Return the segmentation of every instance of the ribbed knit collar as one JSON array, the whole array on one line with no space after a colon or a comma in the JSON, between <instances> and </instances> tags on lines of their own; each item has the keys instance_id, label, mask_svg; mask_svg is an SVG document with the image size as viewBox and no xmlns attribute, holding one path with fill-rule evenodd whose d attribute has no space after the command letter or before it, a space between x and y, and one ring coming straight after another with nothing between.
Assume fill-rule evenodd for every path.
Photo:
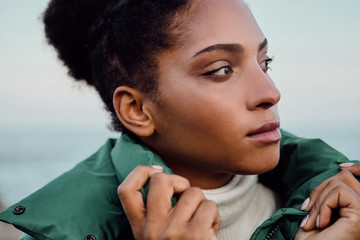
<instances>
[{"instance_id":1,"label":"ribbed knit collar","mask_svg":"<svg viewBox=\"0 0 360 240\"><path fill-rule=\"evenodd\" d=\"M257 175L235 175L229 183L222 187L216 189L206 190L202 190L206 198L215 202L221 218L221 224L217 239L224 239L228 240L233 239L249 239L254 230L267 218L275 212L275 196L273 192L257 182Z\"/></svg>"},{"instance_id":2,"label":"ribbed knit collar","mask_svg":"<svg viewBox=\"0 0 360 240\"><path fill-rule=\"evenodd\" d=\"M247 176L243 175L235 175L230 182L220 188L208 190L203 190L204 195L210 200L214 201L220 214L226 212L226 217L221 215L221 227L224 228L235 221L244 211L249 205L253 196L257 180L257 175L251 175Z\"/></svg>"}]
</instances>

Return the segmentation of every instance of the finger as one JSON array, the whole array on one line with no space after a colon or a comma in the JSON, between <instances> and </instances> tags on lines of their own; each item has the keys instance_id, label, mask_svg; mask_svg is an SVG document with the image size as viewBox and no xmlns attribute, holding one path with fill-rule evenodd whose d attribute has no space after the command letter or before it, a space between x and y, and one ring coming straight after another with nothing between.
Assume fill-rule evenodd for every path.
<instances>
[{"instance_id":1,"label":"finger","mask_svg":"<svg viewBox=\"0 0 360 240\"><path fill-rule=\"evenodd\" d=\"M307 240L314 239L312 238L320 232L321 231L317 229L310 231L305 231L301 228L299 228L294 238L294 240L305 240L303 239Z\"/></svg>"},{"instance_id":2,"label":"finger","mask_svg":"<svg viewBox=\"0 0 360 240\"><path fill-rule=\"evenodd\" d=\"M333 177L328 179L323 182L311 192L310 196L303 203L301 207L301 210L305 211L309 211L318 206L315 205L321 203L324 197L335 187L343 183L340 179L341 177L339 172L339 174Z\"/></svg>"},{"instance_id":3,"label":"finger","mask_svg":"<svg viewBox=\"0 0 360 240\"><path fill-rule=\"evenodd\" d=\"M198 208L201 202L205 200L207 200L206 199L203 193L200 189L200 188L195 187L191 187L187 189L186 189L181 195L171 214L171 219L173 219L173 223L176 225L189 222Z\"/></svg>"},{"instance_id":4,"label":"finger","mask_svg":"<svg viewBox=\"0 0 360 240\"><path fill-rule=\"evenodd\" d=\"M343 170L333 177L328 179L321 184L313 190L308 199L306 199L302 205L301 210L306 211L310 211L315 203L319 197L321 193L325 196L331 189L328 188L330 182L334 188L335 187L333 182L331 181L338 180L336 182L340 184L341 182L346 184L358 194L360 195L360 185L359 181L355 178L351 172L347 170Z\"/></svg>"},{"instance_id":5,"label":"finger","mask_svg":"<svg viewBox=\"0 0 360 240\"><path fill-rule=\"evenodd\" d=\"M190 240L191 239L210 239L208 240L216 239L216 235L218 231L220 224L220 217L214 202L207 200L199 188L191 187L184 192L181 196L179 200L173 209L170 219L168 219L167 232L172 234L169 236L176 236L179 229L186 229L187 235L191 236ZM171 237L168 239L172 239Z\"/></svg>"},{"instance_id":6,"label":"finger","mask_svg":"<svg viewBox=\"0 0 360 240\"><path fill-rule=\"evenodd\" d=\"M152 176L150 180L148 193L147 198L147 218L151 223L154 219L155 222L168 216L172 208L171 199L174 193L183 193L186 189L190 187L189 181L181 176L162 173L157 173Z\"/></svg>"},{"instance_id":7,"label":"finger","mask_svg":"<svg viewBox=\"0 0 360 240\"><path fill-rule=\"evenodd\" d=\"M220 226L220 216L218 211L214 202L209 200L205 200L200 203L200 204L198 208L190 222L194 226L198 226L198 227L203 230L200 232L211 233L211 229L214 233L216 237L219 228Z\"/></svg>"},{"instance_id":8,"label":"finger","mask_svg":"<svg viewBox=\"0 0 360 240\"><path fill-rule=\"evenodd\" d=\"M359 195L360 195L360 183L355 177L353 173L349 170L342 170L340 173L342 177L342 179L345 184Z\"/></svg>"},{"instance_id":9,"label":"finger","mask_svg":"<svg viewBox=\"0 0 360 240\"><path fill-rule=\"evenodd\" d=\"M351 189L345 185L344 186L340 186L334 189L329 194L322 204L320 210L319 215L317 218L317 228L324 228L329 224L332 210L336 208L340 208L340 217L344 217L344 213L343 209L349 209L360 210L360 199L358 195Z\"/></svg>"},{"instance_id":10,"label":"finger","mask_svg":"<svg viewBox=\"0 0 360 240\"><path fill-rule=\"evenodd\" d=\"M314 223L317 228L323 228L327 226L330 222L331 217L333 210L337 208L341 208L340 213L340 217L345 217L341 215L342 211L341 210L345 208L360 210L360 199L358 195L350 188L344 184L336 187L332 189L324 199L319 206L318 210L312 210L309 216L306 226L303 227L304 230L312 230L314 227Z\"/></svg>"},{"instance_id":11,"label":"finger","mask_svg":"<svg viewBox=\"0 0 360 240\"><path fill-rule=\"evenodd\" d=\"M350 163L343 163L339 165L341 170L346 170L350 171L353 175L359 177L360 175L360 164L356 164L352 163L348 162Z\"/></svg>"},{"instance_id":12,"label":"finger","mask_svg":"<svg viewBox=\"0 0 360 240\"><path fill-rule=\"evenodd\" d=\"M323 182L327 185L325 187L321 186L321 192L316 192L317 189L314 189L313 193L314 192L318 193L317 194L316 198L311 197L314 195L312 195L309 197L316 200L313 200L309 215L304 219L300 226L305 230L309 231L315 228L316 228L316 223L317 217L319 214L320 209L323 202L328 196L329 192L333 191L332 190L340 185L345 185L345 184L336 178L332 178L327 181Z\"/></svg>"},{"instance_id":13,"label":"finger","mask_svg":"<svg viewBox=\"0 0 360 240\"><path fill-rule=\"evenodd\" d=\"M301 207L301 210L305 211L309 211L311 210L318 199L319 196L329 183L332 179L331 177L323 182L318 186L315 188L314 188L309 197L303 203Z\"/></svg>"},{"instance_id":14,"label":"finger","mask_svg":"<svg viewBox=\"0 0 360 240\"><path fill-rule=\"evenodd\" d=\"M141 192L140 192L143 187L152 175L162 171L162 168L158 166L138 166L133 170L119 186L117 190L118 194L120 200L125 213L129 219L130 223L138 222L143 220L145 216L145 208Z\"/></svg>"}]
</instances>

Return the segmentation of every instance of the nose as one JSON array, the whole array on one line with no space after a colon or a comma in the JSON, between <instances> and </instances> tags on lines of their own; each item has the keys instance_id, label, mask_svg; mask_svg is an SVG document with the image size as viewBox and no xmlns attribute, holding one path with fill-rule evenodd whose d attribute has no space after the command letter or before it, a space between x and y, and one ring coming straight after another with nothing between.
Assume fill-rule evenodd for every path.
<instances>
[{"instance_id":1,"label":"nose","mask_svg":"<svg viewBox=\"0 0 360 240\"><path fill-rule=\"evenodd\" d=\"M261 70L257 69L250 79L248 87L248 110L266 109L270 108L275 105L279 102L281 96L279 91L276 87L274 83L268 75Z\"/></svg>"}]
</instances>

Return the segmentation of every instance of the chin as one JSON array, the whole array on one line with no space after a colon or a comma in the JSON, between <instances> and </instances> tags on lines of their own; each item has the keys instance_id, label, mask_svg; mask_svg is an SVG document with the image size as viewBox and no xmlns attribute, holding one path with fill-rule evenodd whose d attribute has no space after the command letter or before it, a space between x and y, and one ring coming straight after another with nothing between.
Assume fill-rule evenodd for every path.
<instances>
[{"instance_id":1,"label":"chin","mask_svg":"<svg viewBox=\"0 0 360 240\"><path fill-rule=\"evenodd\" d=\"M239 167L242 169L237 173L240 174L248 174L246 175L260 174L273 170L277 165L279 162L280 154L279 147L275 148L269 149L271 151L260 151L256 153L258 154L251 154L246 160L242 160L247 162L246 167Z\"/></svg>"},{"instance_id":2,"label":"chin","mask_svg":"<svg viewBox=\"0 0 360 240\"><path fill-rule=\"evenodd\" d=\"M261 174L272 170L277 166L279 162L279 158L275 158L277 159L273 159L273 161L269 161L268 166L267 164L266 168L261 169L261 171L257 171L259 172L256 174Z\"/></svg>"},{"instance_id":3,"label":"chin","mask_svg":"<svg viewBox=\"0 0 360 240\"><path fill-rule=\"evenodd\" d=\"M277 148L270 152L265 155L265 157L262 157L262 161L260 160L261 163L264 163L259 165L260 168L257 174L259 174L267 172L272 170L278 165L280 157L280 153L279 148L278 146Z\"/></svg>"}]
</instances>

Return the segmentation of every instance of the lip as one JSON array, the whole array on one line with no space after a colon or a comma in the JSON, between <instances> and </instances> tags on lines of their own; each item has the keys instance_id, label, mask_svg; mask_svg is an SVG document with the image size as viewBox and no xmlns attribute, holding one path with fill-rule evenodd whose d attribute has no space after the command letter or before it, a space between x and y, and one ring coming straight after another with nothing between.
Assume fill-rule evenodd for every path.
<instances>
[{"instance_id":1,"label":"lip","mask_svg":"<svg viewBox=\"0 0 360 240\"><path fill-rule=\"evenodd\" d=\"M272 121L265 124L259 128L250 132L246 135L246 137L259 142L264 143L275 143L281 140L280 123L279 121Z\"/></svg>"}]
</instances>

